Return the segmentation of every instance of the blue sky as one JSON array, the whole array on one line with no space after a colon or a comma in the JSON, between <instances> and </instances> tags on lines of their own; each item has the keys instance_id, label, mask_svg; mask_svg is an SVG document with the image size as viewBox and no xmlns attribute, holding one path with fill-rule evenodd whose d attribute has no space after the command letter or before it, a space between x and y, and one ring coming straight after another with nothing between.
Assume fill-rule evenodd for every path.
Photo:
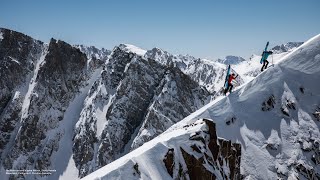
<instances>
[{"instance_id":1,"label":"blue sky","mask_svg":"<svg viewBox=\"0 0 320 180\"><path fill-rule=\"evenodd\" d=\"M268 40L272 46L290 41L304 41L320 33L320 0L243 0L208 1L204 0L193 1L167 0L156 1L152 0L127 0L117 1L59 0L46 1L42 0L32 0L28 1L20 0L6 0L0 2L0 26L22 32L42 41L48 42L52 36L72 44L78 44L93 45L110 49L121 43L133 44L145 49L150 49L154 47L159 47L172 53L188 54L198 57L211 59L231 55L239 55L247 58L253 53L260 53Z\"/></svg>"}]
</instances>

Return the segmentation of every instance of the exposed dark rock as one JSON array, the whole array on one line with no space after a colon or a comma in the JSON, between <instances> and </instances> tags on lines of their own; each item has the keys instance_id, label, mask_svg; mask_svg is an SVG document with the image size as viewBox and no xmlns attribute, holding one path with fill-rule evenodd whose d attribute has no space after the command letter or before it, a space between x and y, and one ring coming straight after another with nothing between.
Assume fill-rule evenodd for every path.
<instances>
[{"instance_id":1,"label":"exposed dark rock","mask_svg":"<svg viewBox=\"0 0 320 180\"><path fill-rule=\"evenodd\" d=\"M305 90L305 88L301 86L299 89L302 94L304 94Z\"/></svg>"},{"instance_id":2,"label":"exposed dark rock","mask_svg":"<svg viewBox=\"0 0 320 180\"><path fill-rule=\"evenodd\" d=\"M270 149L271 150L277 150L279 145L277 144L267 144L266 148Z\"/></svg>"},{"instance_id":3,"label":"exposed dark rock","mask_svg":"<svg viewBox=\"0 0 320 180\"><path fill-rule=\"evenodd\" d=\"M15 142L5 158L3 164L6 169L16 169L20 168L27 169L36 169L40 170L47 169L51 169L51 161L53 153L58 150L60 140L64 133L59 127L59 121L63 121L64 113L70 102L84 85L88 77L86 66L87 61L86 56L77 49L62 41L51 39L48 49L42 48L43 61L39 66L38 72L35 72L35 79L32 79L30 86L34 86L30 95L30 103L26 111L26 115L21 120ZM28 157L18 162L20 163L13 163L21 156ZM38 58L34 64L41 62ZM18 178L14 174L11 178ZM20 115L10 116L14 118ZM51 131L50 136L46 135Z\"/></svg>"},{"instance_id":4,"label":"exposed dark rock","mask_svg":"<svg viewBox=\"0 0 320 180\"><path fill-rule=\"evenodd\" d=\"M307 168L302 164L294 164L294 166L298 171L300 175L304 176L304 178L309 179L320 179L320 174L313 169L313 168L311 169Z\"/></svg>"},{"instance_id":5,"label":"exposed dark rock","mask_svg":"<svg viewBox=\"0 0 320 180\"><path fill-rule=\"evenodd\" d=\"M211 120L204 119L203 121L205 122L208 128L208 131L197 131L195 136L202 136L206 141L198 141L194 144L190 145L190 148L181 147L178 149L169 149L165 156L163 161L168 172L174 179L219 179L221 178L226 179L241 179L240 170L241 148L240 144L232 143L223 139L217 139L215 125ZM184 160L181 160L180 156L181 154ZM213 173L210 169L214 169ZM180 160L176 163L175 160ZM187 126L190 127L191 125Z\"/></svg>"},{"instance_id":6,"label":"exposed dark rock","mask_svg":"<svg viewBox=\"0 0 320 180\"><path fill-rule=\"evenodd\" d=\"M232 116L232 117L227 119L226 122L227 125L231 125L229 124L233 123L238 119L234 116Z\"/></svg>"},{"instance_id":7,"label":"exposed dark rock","mask_svg":"<svg viewBox=\"0 0 320 180\"><path fill-rule=\"evenodd\" d=\"M271 95L267 100L262 103L262 111L269 111L273 109L275 105L276 104L274 95Z\"/></svg>"},{"instance_id":8,"label":"exposed dark rock","mask_svg":"<svg viewBox=\"0 0 320 180\"><path fill-rule=\"evenodd\" d=\"M282 107L281 108L281 112L285 115L289 117L290 116L288 110Z\"/></svg>"},{"instance_id":9,"label":"exposed dark rock","mask_svg":"<svg viewBox=\"0 0 320 180\"><path fill-rule=\"evenodd\" d=\"M87 55L88 61L88 67L91 71L92 70L96 69L100 67L105 63L108 58L108 54L109 56L111 53L111 51L103 48L101 49L99 49L93 46L77 45L75 46L80 49L80 51Z\"/></svg>"},{"instance_id":10,"label":"exposed dark rock","mask_svg":"<svg viewBox=\"0 0 320 180\"><path fill-rule=\"evenodd\" d=\"M316 108L314 114L313 112L313 116L317 119L315 120L320 121L320 106L316 106L318 107Z\"/></svg>"},{"instance_id":11,"label":"exposed dark rock","mask_svg":"<svg viewBox=\"0 0 320 180\"><path fill-rule=\"evenodd\" d=\"M289 117L290 117L289 109L296 110L296 109L295 105L296 106L295 102L291 101L293 100L286 99L285 102L282 103L282 107L280 109L283 114Z\"/></svg>"},{"instance_id":12,"label":"exposed dark rock","mask_svg":"<svg viewBox=\"0 0 320 180\"><path fill-rule=\"evenodd\" d=\"M189 154L181 148L180 149L182 154L185 162L188 169L187 173L190 180L201 180L216 179L216 176L211 172L206 169L203 165L201 158L199 159L195 158L194 156Z\"/></svg>"},{"instance_id":13,"label":"exposed dark rock","mask_svg":"<svg viewBox=\"0 0 320 180\"><path fill-rule=\"evenodd\" d=\"M195 134L189 138L191 140L200 141L204 144L205 144L205 140L204 137L201 136L200 133L197 133Z\"/></svg>"},{"instance_id":14,"label":"exposed dark rock","mask_svg":"<svg viewBox=\"0 0 320 180\"><path fill-rule=\"evenodd\" d=\"M271 49L274 53L279 53L288 52L292 50L294 48L296 48L302 45L304 43L302 42L287 42L289 43L278 45L276 46Z\"/></svg>"},{"instance_id":15,"label":"exposed dark rock","mask_svg":"<svg viewBox=\"0 0 320 180\"><path fill-rule=\"evenodd\" d=\"M164 164L165 162L165 166L167 170L167 171L171 176L172 178L173 176L173 169L175 165L174 158L174 149L172 148L170 149L168 149L168 151L163 160Z\"/></svg>"},{"instance_id":16,"label":"exposed dark rock","mask_svg":"<svg viewBox=\"0 0 320 180\"><path fill-rule=\"evenodd\" d=\"M0 32L4 38L0 42L0 111L0 157L11 136L15 136L14 134L14 130L17 124L21 117L21 111L24 95L17 91L17 88L26 85L28 77L32 74L35 64L37 60L40 56L43 48L43 43L39 41L35 40L28 36L21 33L6 29L0 27Z\"/></svg>"},{"instance_id":17,"label":"exposed dark rock","mask_svg":"<svg viewBox=\"0 0 320 180\"><path fill-rule=\"evenodd\" d=\"M296 107L295 103L289 100L287 100L286 106L290 109L296 110L295 105Z\"/></svg>"},{"instance_id":18,"label":"exposed dark rock","mask_svg":"<svg viewBox=\"0 0 320 180\"><path fill-rule=\"evenodd\" d=\"M197 145L193 144L191 147L193 151L195 151L199 153L201 153L201 151Z\"/></svg>"}]
</instances>

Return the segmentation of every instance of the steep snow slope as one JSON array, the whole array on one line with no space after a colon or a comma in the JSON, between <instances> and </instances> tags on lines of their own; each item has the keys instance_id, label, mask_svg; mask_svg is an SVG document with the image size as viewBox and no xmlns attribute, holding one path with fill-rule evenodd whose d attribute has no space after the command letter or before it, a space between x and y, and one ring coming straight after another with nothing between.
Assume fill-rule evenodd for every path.
<instances>
[{"instance_id":1,"label":"steep snow slope","mask_svg":"<svg viewBox=\"0 0 320 180\"><path fill-rule=\"evenodd\" d=\"M314 83L320 81L320 34L310 40L300 47L283 58L280 63L260 74L253 80L243 86L227 97L221 97L205 106L170 128L162 134L134 151L112 163L91 174L83 179L92 179L100 177L107 179L124 179L129 178L136 179L140 178L149 179L153 178L160 179L170 179L165 170L160 158L164 156L164 151L170 147L170 138L174 139L174 146L186 144L190 145L188 141L180 137L185 136L189 137L194 131L184 128L199 123L198 119L208 118L215 122L218 136L237 142L242 144L241 157L241 173L245 179L275 179L279 178L300 179L313 179L320 178L320 146L320 134L319 130L320 124L320 85Z\"/></svg>"},{"instance_id":2,"label":"steep snow slope","mask_svg":"<svg viewBox=\"0 0 320 180\"><path fill-rule=\"evenodd\" d=\"M320 139L319 127L320 96L320 85L316 82L320 82L320 35L318 35L284 57L280 63L262 73L256 78L229 96L211 103L202 108L169 129L166 133L170 132L194 121L200 118L210 118L217 123L217 130L218 136L237 142L241 143L243 148L241 160L241 173L248 178L257 179L277 179L277 177L308 179L320 178L320 151L319 147Z\"/></svg>"}]
</instances>

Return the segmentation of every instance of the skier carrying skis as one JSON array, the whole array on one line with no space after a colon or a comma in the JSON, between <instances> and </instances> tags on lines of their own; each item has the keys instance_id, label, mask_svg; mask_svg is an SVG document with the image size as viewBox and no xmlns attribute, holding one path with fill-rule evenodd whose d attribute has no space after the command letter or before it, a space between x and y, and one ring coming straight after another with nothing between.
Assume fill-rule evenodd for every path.
<instances>
[{"instance_id":1,"label":"skier carrying skis","mask_svg":"<svg viewBox=\"0 0 320 180\"><path fill-rule=\"evenodd\" d=\"M233 73L230 75L229 74L228 81L228 85L226 89L225 90L225 94L224 92L225 96L228 91L229 91L230 94L232 91L233 86L232 81L238 77L238 75L234 76L236 75Z\"/></svg>"},{"instance_id":2,"label":"skier carrying skis","mask_svg":"<svg viewBox=\"0 0 320 180\"><path fill-rule=\"evenodd\" d=\"M274 53L271 51L267 51L266 48L267 50L267 45L264 52L263 50L261 61L260 60L261 64L263 61L263 67L262 65L261 71L262 71L267 68L267 67L269 63L267 60L268 56ZM268 43L269 45L269 42Z\"/></svg>"}]
</instances>

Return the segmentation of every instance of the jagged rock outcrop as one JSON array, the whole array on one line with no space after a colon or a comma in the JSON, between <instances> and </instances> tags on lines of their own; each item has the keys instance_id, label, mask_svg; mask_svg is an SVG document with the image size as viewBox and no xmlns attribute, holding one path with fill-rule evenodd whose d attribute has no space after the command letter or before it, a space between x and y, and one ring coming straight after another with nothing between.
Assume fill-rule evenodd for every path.
<instances>
[{"instance_id":1,"label":"jagged rock outcrop","mask_svg":"<svg viewBox=\"0 0 320 180\"><path fill-rule=\"evenodd\" d=\"M225 64L218 63L214 61L205 59L196 58L192 56L188 55L173 55L161 49L157 48L153 48L153 49L146 52L145 57L147 58L154 59L162 64L177 67L183 72L190 77L200 85L206 88L208 91L217 96L222 94L222 89L225 80L226 70L227 68ZM239 76L237 85L235 83L235 87L240 85L244 83L244 80ZM231 71L237 73L232 69L231 67Z\"/></svg>"},{"instance_id":2,"label":"jagged rock outcrop","mask_svg":"<svg viewBox=\"0 0 320 180\"><path fill-rule=\"evenodd\" d=\"M198 141L197 144L192 145L192 149L197 152L189 153L180 147L180 152L177 153L182 153L183 158L184 162L179 162L181 164L185 163L187 169L184 169L182 173L178 173L178 178L203 179L240 179L241 175L240 176L241 145L222 139L218 139L217 137L215 125L211 120L204 119L204 121L208 127L208 131L204 133L202 132L197 132L189 139ZM205 136L207 132L210 136ZM174 162L171 164L177 164L178 162Z\"/></svg>"},{"instance_id":3,"label":"jagged rock outcrop","mask_svg":"<svg viewBox=\"0 0 320 180\"><path fill-rule=\"evenodd\" d=\"M0 110L0 158L5 147L9 141L16 126L21 117L21 112L23 100L26 93L26 87L37 61L41 55L41 52L45 45L42 42L35 40L28 36L21 33L2 28L0 28L0 33L2 38L0 40Z\"/></svg>"},{"instance_id":4,"label":"jagged rock outcrop","mask_svg":"<svg viewBox=\"0 0 320 180\"><path fill-rule=\"evenodd\" d=\"M289 43L278 45L276 46L271 49L274 53L279 53L288 52L302 45L304 43L302 42L287 42Z\"/></svg>"},{"instance_id":5,"label":"jagged rock outcrop","mask_svg":"<svg viewBox=\"0 0 320 180\"><path fill-rule=\"evenodd\" d=\"M240 174L241 148L240 144L234 143L217 137L215 125L212 120L204 119L200 119L195 122L176 129L170 132L166 132L152 140L136 150L108 165L85 177L84 180L95 179L176 179L226 179L242 179Z\"/></svg>"},{"instance_id":6,"label":"jagged rock outcrop","mask_svg":"<svg viewBox=\"0 0 320 180\"><path fill-rule=\"evenodd\" d=\"M162 64L150 58L147 59L129 51L123 45L114 49L104 69L101 74L101 78L97 80L91 89L87 98L74 134L74 143L73 148L74 154L74 159L80 171L80 176L82 177L98 168L111 162L122 154L129 153L133 140L135 149L147 141L164 131L174 123L191 113L205 104L210 100L209 93L190 78L181 72L178 68ZM141 132L152 132L149 134L141 134Z\"/></svg>"},{"instance_id":7,"label":"jagged rock outcrop","mask_svg":"<svg viewBox=\"0 0 320 180\"><path fill-rule=\"evenodd\" d=\"M19 93L17 92L12 101L17 101L13 107L9 106L8 109L14 110L22 105L21 113L12 117L18 117L19 122L14 129L17 130L10 136L15 136L11 143L5 147L11 151L6 151L3 161L3 165L5 169L34 169L41 170L54 169L51 165L51 160L53 153L59 149L59 141L65 132L59 125L64 118L64 114L70 102L84 85L90 74L86 71L87 57L77 49L62 41L51 39L49 46L44 46L40 56L34 63L33 76L27 88L27 91L23 100L19 99ZM13 175L9 178L24 178L22 173L17 175Z\"/></svg>"},{"instance_id":8,"label":"jagged rock outcrop","mask_svg":"<svg viewBox=\"0 0 320 180\"><path fill-rule=\"evenodd\" d=\"M275 106L275 104L276 104L274 95L271 95L267 100L262 103L262 106L261 110L264 111L268 111L272 110Z\"/></svg>"},{"instance_id":9,"label":"jagged rock outcrop","mask_svg":"<svg viewBox=\"0 0 320 180\"><path fill-rule=\"evenodd\" d=\"M184 74L177 68L171 68L165 75L165 76L160 83L155 96L154 100L148 109L142 125L131 146L134 149L140 146L144 143L152 139L166 130L171 126L209 102L210 99L208 98L210 94L203 88L199 87L199 85L188 76Z\"/></svg>"},{"instance_id":10,"label":"jagged rock outcrop","mask_svg":"<svg viewBox=\"0 0 320 180\"><path fill-rule=\"evenodd\" d=\"M108 58L108 57L111 53L111 51L107 49L103 48L100 49L94 46L76 45L74 46L78 48L79 50L85 54L86 54L88 60L87 63L88 66L86 66L92 70L96 69L102 66Z\"/></svg>"}]
</instances>

